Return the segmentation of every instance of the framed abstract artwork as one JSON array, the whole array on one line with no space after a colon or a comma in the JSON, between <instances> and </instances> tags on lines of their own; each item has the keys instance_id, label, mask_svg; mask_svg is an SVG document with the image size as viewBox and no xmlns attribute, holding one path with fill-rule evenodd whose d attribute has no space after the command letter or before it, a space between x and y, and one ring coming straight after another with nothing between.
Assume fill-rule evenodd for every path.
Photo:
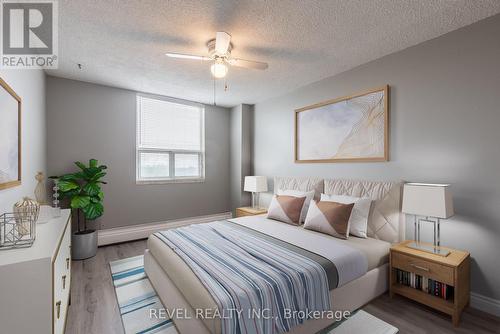
<instances>
[{"instance_id":1,"label":"framed abstract artwork","mask_svg":"<svg viewBox=\"0 0 500 334\"><path fill-rule=\"evenodd\" d=\"M21 184L21 99L5 81L0 78L0 168L0 189L10 188Z\"/></svg>"},{"instance_id":2,"label":"framed abstract artwork","mask_svg":"<svg viewBox=\"0 0 500 334\"><path fill-rule=\"evenodd\" d=\"M368 162L389 161L389 86L386 86L350 96L343 97L323 102L295 110L295 163L340 162Z\"/></svg>"}]
</instances>

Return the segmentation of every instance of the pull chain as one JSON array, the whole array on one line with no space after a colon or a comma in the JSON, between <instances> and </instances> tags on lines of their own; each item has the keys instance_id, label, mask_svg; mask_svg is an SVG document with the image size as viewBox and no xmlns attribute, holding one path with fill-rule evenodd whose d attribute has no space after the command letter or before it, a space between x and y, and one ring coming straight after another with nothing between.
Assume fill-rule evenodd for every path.
<instances>
[{"instance_id":1,"label":"pull chain","mask_svg":"<svg viewBox=\"0 0 500 334\"><path fill-rule=\"evenodd\" d=\"M213 80L213 92L214 106L216 106L216 79L214 75Z\"/></svg>"}]
</instances>

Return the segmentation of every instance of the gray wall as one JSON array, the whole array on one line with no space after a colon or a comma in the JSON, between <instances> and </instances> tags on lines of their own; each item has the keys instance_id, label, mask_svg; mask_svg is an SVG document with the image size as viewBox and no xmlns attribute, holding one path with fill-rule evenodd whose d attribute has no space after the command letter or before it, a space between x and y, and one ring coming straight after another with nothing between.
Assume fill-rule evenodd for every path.
<instances>
[{"instance_id":1,"label":"gray wall","mask_svg":"<svg viewBox=\"0 0 500 334\"><path fill-rule=\"evenodd\" d=\"M34 177L38 171L46 172L46 143L45 138L46 134L45 103L45 75L42 70L0 70L0 77L6 81L9 85L21 98L22 102L21 125L22 126L21 133L22 149L21 153L22 163L22 184L16 187L0 190L0 214L6 212L12 212L12 206L24 196L28 196L34 199L34 190L37 183Z\"/></svg>"},{"instance_id":2,"label":"gray wall","mask_svg":"<svg viewBox=\"0 0 500 334\"><path fill-rule=\"evenodd\" d=\"M500 300L500 297L500 207L500 15L493 17L427 42L369 63L354 69L309 85L284 96L256 104L254 116L254 172L258 175L318 176L327 178L402 179L414 181L451 183L453 187L456 216L442 224L442 244L471 251L472 259L472 291ZM386 163L342 163L296 164L293 157L294 139L294 109L338 97L380 86L385 84L391 85L390 147L390 161ZM407 227L407 236L411 237L412 227Z\"/></svg>"},{"instance_id":3,"label":"gray wall","mask_svg":"<svg viewBox=\"0 0 500 334\"><path fill-rule=\"evenodd\" d=\"M225 212L229 211L229 125L230 115L228 109L210 106L205 106L206 142L206 180L202 183L157 184L153 185L137 185L135 177L136 113L136 93L132 91L53 77L47 77L47 118L48 172L56 175L75 170L74 161L86 161L90 158L96 158L108 166L107 184L103 187L105 194L105 213L99 222L102 229L130 225Z\"/></svg>"},{"instance_id":4,"label":"gray wall","mask_svg":"<svg viewBox=\"0 0 500 334\"><path fill-rule=\"evenodd\" d=\"M242 104L231 108L230 122L231 126L230 133L230 191L231 211L234 213L236 207L249 205L251 201L251 195L243 191L244 177L252 174L252 149L251 145L253 109L252 105Z\"/></svg>"}]
</instances>

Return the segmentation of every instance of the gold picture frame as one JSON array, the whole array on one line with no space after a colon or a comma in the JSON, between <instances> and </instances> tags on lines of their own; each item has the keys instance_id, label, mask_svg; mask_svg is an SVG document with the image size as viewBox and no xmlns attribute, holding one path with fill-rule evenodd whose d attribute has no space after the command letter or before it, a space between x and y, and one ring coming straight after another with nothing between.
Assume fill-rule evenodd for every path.
<instances>
[{"instance_id":1,"label":"gold picture frame","mask_svg":"<svg viewBox=\"0 0 500 334\"><path fill-rule=\"evenodd\" d=\"M294 121L295 121L294 158L296 163L326 163L349 162L384 162L389 160L389 85L380 87L359 93L322 102L301 108L295 110ZM342 124L341 131L336 128L337 124ZM378 133L383 129L383 134Z\"/></svg>"},{"instance_id":2,"label":"gold picture frame","mask_svg":"<svg viewBox=\"0 0 500 334\"><path fill-rule=\"evenodd\" d=\"M0 190L18 186L21 184L22 175L21 154L21 99L9 85L0 77L0 85L3 89L2 92L6 92L5 96L0 96L0 115L0 122L3 122L7 128L11 133L7 134L3 131L5 135L17 134L17 140L13 141L15 146L17 141L17 169L17 176L9 178L9 174L5 173L0 169L0 173L4 173L0 176ZM0 146L0 159L8 160L10 152L7 148ZM10 118L17 122L17 129L8 126L6 119ZM9 101L9 96L15 100L13 101ZM13 116L11 113L18 114ZM2 176L4 174L8 176Z\"/></svg>"}]
</instances>

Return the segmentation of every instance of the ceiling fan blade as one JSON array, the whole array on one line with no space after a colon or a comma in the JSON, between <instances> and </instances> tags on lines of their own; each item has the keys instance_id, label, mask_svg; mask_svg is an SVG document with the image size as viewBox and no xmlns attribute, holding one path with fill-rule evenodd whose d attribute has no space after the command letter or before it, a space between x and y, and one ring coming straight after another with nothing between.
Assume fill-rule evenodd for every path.
<instances>
[{"instance_id":1,"label":"ceiling fan blade","mask_svg":"<svg viewBox=\"0 0 500 334\"><path fill-rule=\"evenodd\" d=\"M174 53L166 53L165 55L169 57L175 58L188 59L197 60L201 60L205 61L208 60L212 60L212 58L204 56L193 55Z\"/></svg>"},{"instance_id":2,"label":"ceiling fan blade","mask_svg":"<svg viewBox=\"0 0 500 334\"><path fill-rule=\"evenodd\" d=\"M264 70L268 68L268 64L267 63L254 61L247 60L235 58L233 58L227 61L233 66L262 70Z\"/></svg>"},{"instance_id":3,"label":"ceiling fan blade","mask_svg":"<svg viewBox=\"0 0 500 334\"><path fill-rule=\"evenodd\" d=\"M230 45L231 35L225 32L217 32L216 35L216 40L215 49L216 53L221 54L226 54Z\"/></svg>"}]
</instances>

